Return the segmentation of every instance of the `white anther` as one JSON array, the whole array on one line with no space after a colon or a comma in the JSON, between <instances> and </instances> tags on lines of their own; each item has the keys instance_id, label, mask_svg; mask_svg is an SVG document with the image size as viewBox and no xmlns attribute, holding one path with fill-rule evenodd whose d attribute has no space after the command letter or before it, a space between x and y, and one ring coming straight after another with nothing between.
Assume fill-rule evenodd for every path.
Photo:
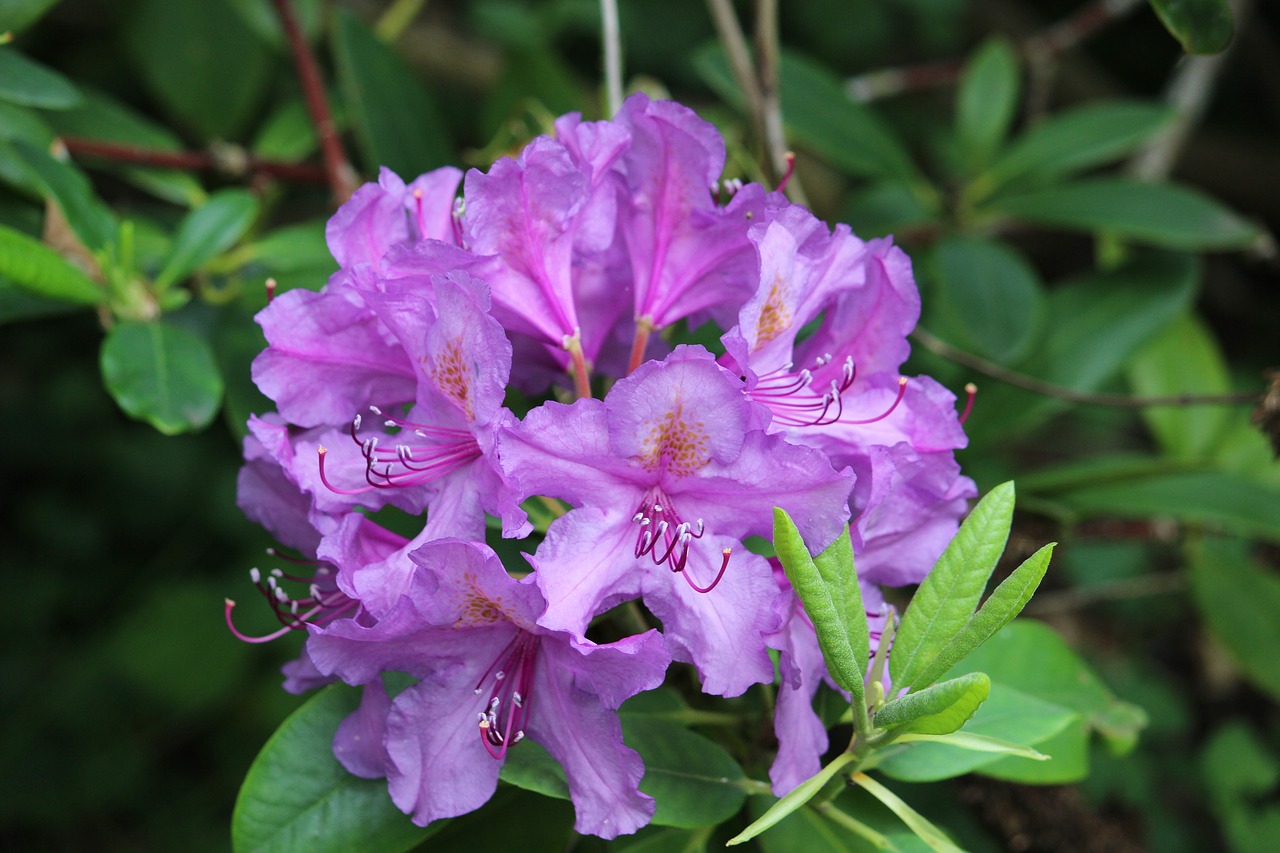
<instances>
[{"instance_id":1,"label":"white anther","mask_svg":"<svg viewBox=\"0 0 1280 853\"><path fill-rule=\"evenodd\" d=\"M660 504L654 503L652 508L655 513L660 513L663 511L663 507Z\"/></svg>"},{"instance_id":2,"label":"white anther","mask_svg":"<svg viewBox=\"0 0 1280 853\"><path fill-rule=\"evenodd\" d=\"M632 522L644 523L645 519L644 513L641 511L637 511L633 517Z\"/></svg>"},{"instance_id":3,"label":"white anther","mask_svg":"<svg viewBox=\"0 0 1280 853\"><path fill-rule=\"evenodd\" d=\"M705 527L703 518L698 518L696 524L697 522L697 536L700 537L703 535Z\"/></svg>"},{"instance_id":4,"label":"white anther","mask_svg":"<svg viewBox=\"0 0 1280 853\"><path fill-rule=\"evenodd\" d=\"M500 670L495 673L495 678L498 680L504 680L506 673Z\"/></svg>"},{"instance_id":5,"label":"white anther","mask_svg":"<svg viewBox=\"0 0 1280 853\"><path fill-rule=\"evenodd\" d=\"M523 707L523 698L519 692L516 690L513 694L513 702L516 707L519 708Z\"/></svg>"},{"instance_id":6,"label":"white anther","mask_svg":"<svg viewBox=\"0 0 1280 853\"><path fill-rule=\"evenodd\" d=\"M660 537L664 535L670 525L664 520L658 523L654 532L655 537Z\"/></svg>"},{"instance_id":7,"label":"white anther","mask_svg":"<svg viewBox=\"0 0 1280 853\"><path fill-rule=\"evenodd\" d=\"M274 588L275 596L279 601L284 602L290 600L285 590L280 587Z\"/></svg>"},{"instance_id":8,"label":"white anther","mask_svg":"<svg viewBox=\"0 0 1280 853\"><path fill-rule=\"evenodd\" d=\"M273 568L270 573L274 577L279 578L283 578L283 571L278 568Z\"/></svg>"},{"instance_id":9,"label":"white anther","mask_svg":"<svg viewBox=\"0 0 1280 853\"><path fill-rule=\"evenodd\" d=\"M290 607L291 614L295 615L298 613L299 605L298 601L295 600L291 602Z\"/></svg>"},{"instance_id":10,"label":"white anther","mask_svg":"<svg viewBox=\"0 0 1280 853\"><path fill-rule=\"evenodd\" d=\"M648 525L651 523L651 519L646 516L642 516L639 520L639 524L643 527Z\"/></svg>"},{"instance_id":11,"label":"white anther","mask_svg":"<svg viewBox=\"0 0 1280 853\"><path fill-rule=\"evenodd\" d=\"M393 428L397 426L397 423L392 420L388 419L384 421L384 427Z\"/></svg>"},{"instance_id":12,"label":"white anther","mask_svg":"<svg viewBox=\"0 0 1280 853\"><path fill-rule=\"evenodd\" d=\"M643 552L648 550L653 542L653 537L650 531L644 531L641 541L641 546L640 551Z\"/></svg>"},{"instance_id":13,"label":"white anther","mask_svg":"<svg viewBox=\"0 0 1280 853\"><path fill-rule=\"evenodd\" d=\"M524 738L525 734L523 730L518 730L512 739L512 744L518 743Z\"/></svg>"},{"instance_id":14,"label":"white anther","mask_svg":"<svg viewBox=\"0 0 1280 853\"><path fill-rule=\"evenodd\" d=\"M407 464L410 460L411 447L402 444L396 446L396 453L401 462Z\"/></svg>"},{"instance_id":15,"label":"white anther","mask_svg":"<svg viewBox=\"0 0 1280 853\"><path fill-rule=\"evenodd\" d=\"M480 695L483 690L478 687L473 691L475 695ZM481 713L477 716L483 720L485 714Z\"/></svg>"},{"instance_id":16,"label":"white anther","mask_svg":"<svg viewBox=\"0 0 1280 853\"><path fill-rule=\"evenodd\" d=\"M380 416L383 414L381 409L379 407L371 405L368 409L375 414Z\"/></svg>"},{"instance_id":17,"label":"white anther","mask_svg":"<svg viewBox=\"0 0 1280 853\"><path fill-rule=\"evenodd\" d=\"M361 428L362 422L362 417L360 414L356 414L353 420L353 429L357 431Z\"/></svg>"},{"instance_id":18,"label":"white anther","mask_svg":"<svg viewBox=\"0 0 1280 853\"><path fill-rule=\"evenodd\" d=\"M250 569L249 572L251 580L255 585L260 583L261 578L261 574L259 569L255 567Z\"/></svg>"}]
</instances>

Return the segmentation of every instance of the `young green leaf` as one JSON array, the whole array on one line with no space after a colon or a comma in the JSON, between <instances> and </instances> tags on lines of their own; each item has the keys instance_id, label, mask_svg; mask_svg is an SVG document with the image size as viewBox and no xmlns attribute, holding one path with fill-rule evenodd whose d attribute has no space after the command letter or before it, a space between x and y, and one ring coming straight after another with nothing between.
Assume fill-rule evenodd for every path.
<instances>
[{"instance_id":1,"label":"young green leaf","mask_svg":"<svg viewBox=\"0 0 1280 853\"><path fill-rule=\"evenodd\" d=\"M1006 135L1015 115L1019 93L1019 72L1016 55L1007 40L998 37L989 39L981 45L966 65L957 96L956 109L956 131L966 163L972 170L986 162L998 148Z\"/></svg>"},{"instance_id":2,"label":"young green leaf","mask_svg":"<svg viewBox=\"0 0 1280 853\"><path fill-rule=\"evenodd\" d=\"M904 743L917 742L946 744L970 751L1011 755L1041 761L1050 759L1050 757L1030 747L993 737L966 732L957 731L943 734L906 733L897 738L896 742Z\"/></svg>"},{"instance_id":3,"label":"young green leaf","mask_svg":"<svg viewBox=\"0 0 1280 853\"><path fill-rule=\"evenodd\" d=\"M990 680L984 673L970 673L965 675L939 683L889 702L876 713L873 723L880 728L899 730L903 733L915 733L941 735L957 731L970 719L990 693Z\"/></svg>"},{"instance_id":4,"label":"young green leaf","mask_svg":"<svg viewBox=\"0 0 1280 853\"><path fill-rule=\"evenodd\" d=\"M106 296L105 289L63 258L57 252L25 234L0 225L0 274L19 287L43 297L88 305L101 304Z\"/></svg>"},{"instance_id":5,"label":"young green leaf","mask_svg":"<svg viewBox=\"0 0 1280 853\"><path fill-rule=\"evenodd\" d=\"M917 590L898 627L893 651L889 658L890 672L895 689L925 687L929 684L919 679L920 674L963 628L974 613L987 582L1005 546L1010 531L1015 495L1013 483L1007 482L991 490L971 512L932 570Z\"/></svg>"},{"instance_id":6,"label":"young green leaf","mask_svg":"<svg viewBox=\"0 0 1280 853\"><path fill-rule=\"evenodd\" d=\"M829 670L837 684L853 694L855 708L864 705L863 679L869 656L869 639L865 611L853 566L848 530L821 557L821 566L811 556L786 510L774 507L774 545L788 579L799 596L814 627Z\"/></svg>"},{"instance_id":7,"label":"young green leaf","mask_svg":"<svg viewBox=\"0 0 1280 853\"><path fill-rule=\"evenodd\" d=\"M153 281L157 290L163 290L186 277L233 244L246 232L256 216L258 207L256 199L247 190L227 189L211 195L208 200L185 217L179 226L168 256L161 271Z\"/></svg>"},{"instance_id":8,"label":"young green leaf","mask_svg":"<svg viewBox=\"0 0 1280 853\"><path fill-rule=\"evenodd\" d=\"M163 434L170 435L203 428L214 418L222 398L223 381L206 341L186 329L162 322L122 322L111 329L103 343L100 362L105 384L122 409L132 417L147 421Z\"/></svg>"},{"instance_id":9,"label":"young green leaf","mask_svg":"<svg viewBox=\"0 0 1280 853\"><path fill-rule=\"evenodd\" d=\"M322 853L353 851L388 853L410 849L448 823L442 820L425 829L417 827L391 803L385 780L362 779L347 772L332 755L332 738L342 718L356 707L358 694L337 684L323 689L285 720L264 747L251 766L238 795L232 820L232 840L234 853Z\"/></svg>"},{"instance_id":10,"label":"young green leaf","mask_svg":"<svg viewBox=\"0 0 1280 853\"><path fill-rule=\"evenodd\" d=\"M894 793L864 773L859 772L851 775L851 781L867 790L898 816L908 827L936 853L964 853L963 850L950 841L944 833L912 808Z\"/></svg>"},{"instance_id":11,"label":"young green leaf","mask_svg":"<svg viewBox=\"0 0 1280 853\"><path fill-rule=\"evenodd\" d=\"M763 815L754 821L738 835L726 842L726 846L733 846L747 841L763 832L806 804L815 795L841 770L855 759L854 753L845 752L838 756L811 778L803 782L779 800Z\"/></svg>"},{"instance_id":12,"label":"young green leaf","mask_svg":"<svg viewBox=\"0 0 1280 853\"><path fill-rule=\"evenodd\" d=\"M923 669L918 677L918 683L927 684L940 677L1015 618L1029 601L1045 574L1056 542L1044 546L1027 559L999 585L953 638Z\"/></svg>"}]
</instances>

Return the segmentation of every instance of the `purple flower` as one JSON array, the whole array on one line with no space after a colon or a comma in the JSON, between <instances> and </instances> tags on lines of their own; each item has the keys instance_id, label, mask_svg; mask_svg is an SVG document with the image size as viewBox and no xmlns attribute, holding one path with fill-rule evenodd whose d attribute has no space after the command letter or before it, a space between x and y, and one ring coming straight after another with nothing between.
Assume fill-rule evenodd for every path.
<instances>
[{"instance_id":1,"label":"purple flower","mask_svg":"<svg viewBox=\"0 0 1280 853\"><path fill-rule=\"evenodd\" d=\"M422 680L393 698L385 717L385 769L393 801L419 824L472 811L493 795L504 754L526 737L543 745L563 766L577 815L576 830L609 838L641 828L652 817L654 802L637 789L644 768L638 755L623 744L616 709L629 697L660 684L670 659L656 630L600 646L536 624L545 603L536 585L510 577L494 554L482 545L440 539L425 545L412 554L417 567L406 594L392 611L371 627L352 620L336 622L312 636L307 647L319 669L355 684L369 683L381 671L401 670ZM351 722L353 728L378 722L376 703L370 720ZM357 759L368 770L369 753Z\"/></svg>"},{"instance_id":2,"label":"purple flower","mask_svg":"<svg viewBox=\"0 0 1280 853\"><path fill-rule=\"evenodd\" d=\"M344 270L365 263L379 268L383 258L392 246L424 239L454 239L454 197L463 173L452 167L443 167L419 177L407 186L396 174L384 167L380 172L378 183L363 184L337 211L326 226L326 236L330 251Z\"/></svg>"},{"instance_id":3,"label":"purple flower","mask_svg":"<svg viewBox=\"0 0 1280 853\"><path fill-rule=\"evenodd\" d=\"M808 540L825 544L833 539L845 522L845 504L851 483L847 473L837 473L820 453L795 446L760 429L760 412L741 395L740 382L717 366L710 354L698 347L679 347L663 362L649 362L615 385L604 401L580 400L571 406L546 403L499 440L499 458L522 496L543 495L563 499L578 507L556 522L534 558L536 580L549 601L539 624L582 636L590 619L612 604L640 596L663 622L674 654L697 665L707 691L733 696L773 673L760 633L771 628L771 602L777 591L765 562L741 550L743 537L768 534L775 504L792 511Z\"/></svg>"}]
</instances>

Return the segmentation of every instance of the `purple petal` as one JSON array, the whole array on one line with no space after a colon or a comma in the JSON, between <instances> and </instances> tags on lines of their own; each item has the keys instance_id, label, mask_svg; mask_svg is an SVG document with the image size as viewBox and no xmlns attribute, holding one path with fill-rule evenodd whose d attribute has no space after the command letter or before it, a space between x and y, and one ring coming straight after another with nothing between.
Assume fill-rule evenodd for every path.
<instances>
[{"instance_id":1,"label":"purple petal","mask_svg":"<svg viewBox=\"0 0 1280 853\"><path fill-rule=\"evenodd\" d=\"M386 777L388 760L384 741L387 717L392 703L381 680L375 679L364 686L360 706L341 722L334 736L333 749L336 759L351 773L362 778L372 779Z\"/></svg>"}]
</instances>

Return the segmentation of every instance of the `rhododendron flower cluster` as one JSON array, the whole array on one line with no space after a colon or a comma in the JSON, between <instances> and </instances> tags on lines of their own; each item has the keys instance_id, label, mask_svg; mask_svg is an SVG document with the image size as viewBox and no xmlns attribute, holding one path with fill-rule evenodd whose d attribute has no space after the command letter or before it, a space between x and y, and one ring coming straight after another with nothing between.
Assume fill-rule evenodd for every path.
<instances>
[{"instance_id":1,"label":"rhododendron flower cluster","mask_svg":"<svg viewBox=\"0 0 1280 853\"><path fill-rule=\"evenodd\" d=\"M387 779L392 800L419 823L473 811L494 793L501 763L525 738L541 743L564 768L580 831L610 838L646 825L655 803L639 789L644 763L623 741L617 710L627 698L660 685L672 665L691 665L703 692L730 697L777 678L773 788L780 796L817 771L828 741L811 699L827 675L814 631L780 569L744 543L771 534L773 506L786 509L811 547L824 547L849 529L874 633L885 614L878 586L918 583L951 537L974 489L953 458L965 441L952 394L927 377L899 377L920 305L908 258L888 240L865 241L756 184L721 183L725 146L716 130L687 107L634 94L611 121L587 122L574 114L486 172L441 169L406 183L388 171L356 193L329 222L326 239L340 268L321 291L294 290L276 297L258 317L269 346L254 362L253 377L278 410L252 419L238 498L243 509L299 555L257 582L285 626L308 634L302 657L286 668L286 688L299 691L336 679L364 687L364 700L335 736L334 752L351 773ZM485 541L531 537L527 564L504 566ZM385 506L423 519L411 539L391 532L378 522ZM632 616L600 635L592 627L621 604ZM392 697L380 676L404 672L417 681ZM654 627L635 634L636 615Z\"/></svg>"}]
</instances>

